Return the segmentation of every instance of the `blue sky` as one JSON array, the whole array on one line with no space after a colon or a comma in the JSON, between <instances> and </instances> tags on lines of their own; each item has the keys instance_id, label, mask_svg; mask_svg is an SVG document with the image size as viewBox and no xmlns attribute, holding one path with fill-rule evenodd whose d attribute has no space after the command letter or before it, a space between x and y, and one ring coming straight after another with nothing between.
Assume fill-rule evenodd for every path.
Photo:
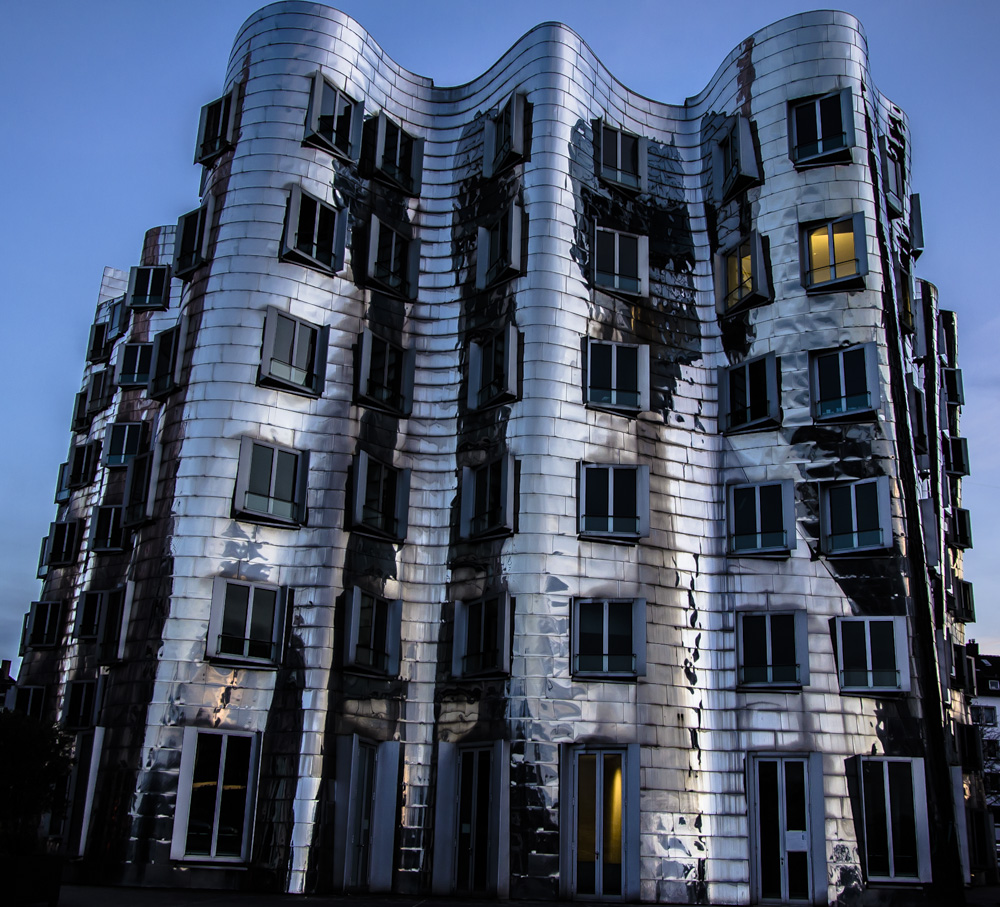
<instances>
[{"instance_id":1,"label":"blue sky","mask_svg":"<svg viewBox=\"0 0 1000 907\"><path fill-rule=\"evenodd\" d=\"M243 20L262 4L256 0L51 0L35 4L5 3L0 31L0 85L2 89L0 164L4 216L0 221L0 264L7 329L0 337L0 354L12 383L2 411L10 442L0 447L0 496L5 508L0 530L0 655L15 658L22 614L40 589L35 574L39 543L56 511L52 500L58 464L66 457L73 395L80 387L87 338L104 265L126 269L137 261L145 229L172 222L196 205L200 170L191 163L200 107L220 94L232 40ZM1000 2L867 1L841 4L865 24L874 82L910 116L913 138L913 189L921 194L926 245L915 274L938 284L942 306L958 311L960 355L967 397L961 428L970 441L972 476L964 481L964 506L971 508L976 548L967 554L965 575L975 583L979 623L968 630L988 651L1000 652L1000 615L992 605L1000 592L999 531L988 515L1000 511L1000 315L991 309L996 285L988 278L1000 192L994 167L1000 145L994 91L1000 80ZM488 4L439 0L343 0L334 4L357 19L398 63L443 85L462 83L482 72L529 28L552 19L572 25L616 76L634 90L663 102L678 103L702 90L729 51L753 31L806 7L793 0L743 2L664 0L612 4L590 0L510 0Z\"/></svg>"}]
</instances>

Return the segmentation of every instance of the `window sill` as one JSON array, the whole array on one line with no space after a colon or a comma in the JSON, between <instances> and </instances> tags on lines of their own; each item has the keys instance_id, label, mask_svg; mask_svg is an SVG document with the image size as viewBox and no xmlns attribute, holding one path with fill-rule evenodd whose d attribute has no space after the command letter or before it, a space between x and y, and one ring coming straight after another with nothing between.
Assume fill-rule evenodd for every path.
<instances>
[{"instance_id":1,"label":"window sill","mask_svg":"<svg viewBox=\"0 0 1000 907\"><path fill-rule=\"evenodd\" d=\"M365 523L355 523L350 527L352 531L368 537L393 544L401 544L405 543L405 538L379 529L371 526Z\"/></svg>"},{"instance_id":2,"label":"window sill","mask_svg":"<svg viewBox=\"0 0 1000 907\"><path fill-rule=\"evenodd\" d=\"M910 691L896 687L848 687L840 689L840 694L847 696L856 696L869 697L876 696L881 698L887 696L898 698L903 697Z\"/></svg>"},{"instance_id":3,"label":"window sill","mask_svg":"<svg viewBox=\"0 0 1000 907\"><path fill-rule=\"evenodd\" d=\"M817 295L848 290L866 290L865 274L856 274L811 285L807 280L802 281L808 295Z\"/></svg>"},{"instance_id":4,"label":"window sill","mask_svg":"<svg viewBox=\"0 0 1000 907\"><path fill-rule=\"evenodd\" d=\"M638 174L634 176L634 183L631 178L627 180L622 180L615 175L602 170L599 174L599 181L603 184L609 187L634 195L640 195L649 190L642 186L642 181Z\"/></svg>"},{"instance_id":5,"label":"window sill","mask_svg":"<svg viewBox=\"0 0 1000 907\"><path fill-rule=\"evenodd\" d=\"M353 165L357 165L357 158L352 153L352 151L346 151L328 140L323 136L317 133L310 133L302 139L302 145L308 147L312 147L331 154L334 158L338 159L347 164Z\"/></svg>"},{"instance_id":6,"label":"window sill","mask_svg":"<svg viewBox=\"0 0 1000 907\"><path fill-rule=\"evenodd\" d=\"M491 680L504 681L508 679L510 675L509 670L497 668L495 669L485 669L481 671L474 671L452 676L452 680L458 682L468 681L468 682L491 681Z\"/></svg>"},{"instance_id":7,"label":"window sill","mask_svg":"<svg viewBox=\"0 0 1000 907\"><path fill-rule=\"evenodd\" d=\"M322 395L322 391L317 391L311 387L283 380L283 379L258 373L257 385L268 388L273 390L277 390L315 399Z\"/></svg>"},{"instance_id":8,"label":"window sill","mask_svg":"<svg viewBox=\"0 0 1000 907\"><path fill-rule=\"evenodd\" d=\"M813 418L816 423L827 424L865 422L878 422L878 411L873 408L866 408L822 415L814 413Z\"/></svg>"},{"instance_id":9,"label":"window sill","mask_svg":"<svg viewBox=\"0 0 1000 907\"><path fill-rule=\"evenodd\" d=\"M210 665L227 666L249 669L275 671L281 667L281 663L268 659L259 659L248 656L243 656L224 654L207 654L206 659Z\"/></svg>"},{"instance_id":10,"label":"window sill","mask_svg":"<svg viewBox=\"0 0 1000 907\"><path fill-rule=\"evenodd\" d=\"M727 557L732 558L749 557L756 558L784 559L789 558L793 549L786 547L778 548L758 548L742 549L738 550L730 548L727 552Z\"/></svg>"},{"instance_id":11,"label":"window sill","mask_svg":"<svg viewBox=\"0 0 1000 907\"><path fill-rule=\"evenodd\" d=\"M588 409L619 415L628 419L636 418L641 413L647 411L643 409L638 405L633 406L629 405L621 405L597 401L587 400L585 404Z\"/></svg>"},{"instance_id":12,"label":"window sill","mask_svg":"<svg viewBox=\"0 0 1000 907\"><path fill-rule=\"evenodd\" d=\"M766 692L800 694L806 685L800 682L790 682L786 683L778 682L772 682L750 683L745 682L737 684L736 689L739 692L751 692L755 693Z\"/></svg>"},{"instance_id":13,"label":"window sill","mask_svg":"<svg viewBox=\"0 0 1000 907\"><path fill-rule=\"evenodd\" d=\"M409 197L415 197L413 190L413 184L412 180L402 180L393 175L383 168L379 166L375 166L372 171L372 177L382 183L398 190Z\"/></svg>"},{"instance_id":14,"label":"window sill","mask_svg":"<svg viewBox=\"0 0 1000 907\"><path fill-rule=\"evenodd\" d=\"M891 553L890 546L881 544L880 545L860 547L833 551L822 548L822 554L827 557L836 559L859 556L867 557L875 555L887 556Z\"/></svg>"},{"instance_id":15,"label":"window sill","mask_svg":"<svg viewBox=\"0 0 1000 907\"><path fill-rule=\"evenodd\" d=\"M575 680L608 682L623 683L633 683L637 681L641 675L634 673L586 672L577 671L571 673L571 677Z\"/></svg>"},{"instance_id":16,"label":"window sill","mask_svg":"<svg viewBox=\"0 0 1000 907\"><path fill-rule=\"evenodd\" d=\"M801 157L796 156L795 151L792 152L792 161L796 171L834 164L848 164L853 163L853 146L848 146L812 155Z\"/></svg>"},{"instance_id":17,"label":"window sill","mask_svg":"<svg viewBox=\"0 0 1000 907\"><path fill-rule=\"evenodd\" d=\"M634 545L638 543L642 537L637 533L633 534L629 533L601 533L593 531L580 531L577 536L582 540L624 545Z\"/></svg>"},{"instance_id":18,"label":"window sill","mask_svg":"<svg viewBox=\"0 0 1000 907\"><path fill-rule=\"evenodd\" d=\"M207 869L233 870L244 872L249 870L246 859L242 857L213 857L205 855L186 855L170 861L174 864L182 864L186 867L197 867Z\"/></svg>"},{"instance_id":19,"label":"window sill","mask_svg":"<svg viewBox=\"0 0 1000 907\"><path fill-rule=\"evenodd\" d=\"M612 286L595 279L592 283L594 289L612 296L623 297L629 299L644 298L647 294L643 292L642 286L634 290Z\"/></svg>"},{"instance_id":20,"label":"window sill","mask_svg":"<svg viewBox=\"0 0 1000 907\"><path fill-rule=\"evenodd\" d=\"M385 671L354 664L345 664L343 668L344 672L353 676L366 678L371 680L388 682L398 680L398 674L390 674Z\"/></svg>"},{"instance_id":21,"label":"window sill","mask_svg":"<svg viewBox=\"0 0 1000 907\"><path fill-rule=\"evenodd\" d=\"M280 518L269 513L235 509L235 506L232 512L233 518L241 521L287 529L297 529L306 526L306 520Z\"/></svg>"},{"instance_id":22,"label":"window sill","mask_svg":"<svg viewBox=\"0 0 1000 907\"><path fill-rule=\"evenodd\" d=\"M779 419L769 417L741 424L735 427L724 428L721 433L725 436L742 434L775 429L780 427L781 423Z\"/></svg>"},{"instance_id":23,"label":"window sill","mask_svg":"<svg viewBox=\"0 0 1000 907\"><path fill-rule=\"evenodd\" d=\"M398 418L408 418L410 415L410 411L392 405L377 398L362 394L358 394L355 401L357 405L363 406L368 409L380 412Z\"/></svg>"},{"instance_id":24,"label":"window sill","mask_svg":"<svg viewBox=\"0 0 1000 907\"><path fill-rule=\"evenodd\" d=\"M280 261L304 266L328 275L336 275L341 267L340 262L335 262L330 266L297 249L287 249L279 257Z\"/></svg>"}]
</instances>

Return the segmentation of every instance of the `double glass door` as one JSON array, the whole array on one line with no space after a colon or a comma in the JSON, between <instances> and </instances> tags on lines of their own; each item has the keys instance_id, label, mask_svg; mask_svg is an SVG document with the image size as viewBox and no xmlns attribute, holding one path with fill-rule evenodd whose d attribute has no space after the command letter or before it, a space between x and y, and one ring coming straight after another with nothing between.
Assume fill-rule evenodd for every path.
<instances>
[{"instance_id":1,"label":"double glass door","mask_svg":"<svg viewBox=\"0 0 1000 907\"><path fill-rule=\"evenodd\" d=\"M759 901L784 903L798 901L808 902L810 898L810 881L808 783L808 760L804 757L757 757L755 764L756 833L757 857L757 893Z\"/></svg>"}]
</instances>

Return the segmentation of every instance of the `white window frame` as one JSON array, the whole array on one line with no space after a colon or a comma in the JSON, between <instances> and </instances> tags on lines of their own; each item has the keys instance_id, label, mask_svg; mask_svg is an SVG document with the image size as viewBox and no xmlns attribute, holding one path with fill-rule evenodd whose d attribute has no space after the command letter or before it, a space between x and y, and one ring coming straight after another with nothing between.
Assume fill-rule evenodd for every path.
<instances>
[{"instance_id":1,"label":"white window frame","mask_svg":"<svg viewBox=\"0 0 1000 907\"><path fill-rule=\"evenodd\" d=\"M306 192L296 183L289 188L289 198L282 238L280 260L306 266L326 274L336 274L344 268L344 252L348 216L346 212L337 208ZM301 248L299 242L303 198L316 206L311 227L308 233L303 235L303 242ZM334 218L329 248L318 249L320 220L323 215Z\"/></svg>"},{"instance_id":2,"label":"white window frame","mask_svg":"<svg viewBox=\"0 0 1000 907\"><path fill-rule=\"evenodd\" d=\"M846 289L865 289L865 277L868 272L867 233L864 212L857 212L845 216L822 221L800 224L800 252L801 282L807 293L835 292ZM851 223L854 258L839 263L835 259L834 227L844 223ZM826 229L826 248L829 264L813 266L809 234ZM854 271L840 275L836 273L840 266L846 265L848 261L854 262ZM830 276L823 280L815 279L813 274L829 270Z\"/></svg>"},{"instance_id":3,"label":"white window frame","mask_svg":"<svg viewBox=\"0 0 1000 907\"><path fill-rule=\"evenodd\" d=\"M477 238L477 256L476 289L481 290L522 274L525 269L522 259L523 209L515 201L510 203L492 223L478 227Z\"/></svg>"},{"instance_id":4,"label":"white window frame","mask_svg":"<svg viewBox=\"0 0 1000 907\"><path fill-rule=\"evenodd\" d=\"M816 352L810 356L811 389L813 416L816 421L856 421L879 414L882 402L877 343L870 342L828 351ZM848 375L845 355L863 350L867 400L855 406L844 393ZM831 401L820 400L820 362L829 359L837 360L841 397L833 399L839 400L839 406L833 410L823 406Z\"/></svg>"},{"instance_id":5,"label":"white window frame","mask_svg":"<svg viewBox=\"0 0 1000 907\"><path fill-rule=\"evenodd\" d=\"M329 327L315 324L272 306L268 306L265 312L260 365L258 375L258 383L307 396L317 397L322 395L326 377ZM314 347L308 369L304 370L276 356L276 346L279 323L283 319L293 324L293 338L291 356L293 362L302 342L308 343L308 337L303 337L303 332L312 331Z\"/></svg>"},{"instance_id":6,"label":"white window frame","mask_svg":"<svg viewBox=\"0 0 1000 907\"><path fill-rule=\"evenodd\" d=\"M143 452L146 448L148 435L149 423L138 421L132 422L116 422L107 426L103 447L104 451L103 466L113 469L127 466L133 457Z\"/></svg>"},{"instance_id":7,"label":"white window frame","mask_svg":"<svg viewBox=\"0 0 1000 907\"><path fill-rule=\"evenodd\" d=\"M307 494L309 463L309 452L288 447L246 435L240 438L240 450L233 502L233 516L246 521L286 526L301 526L307 523ZM267 497L268 509L260 509L247 503L247 496L251 494L249 486L254 451L256 447L269 449L272 453L269 494L265 496L253 493L255 497ZM291 500L277 499L272 494L277 476L279 458L277 453L295 456L296 468L294 496ZM275 512L273 505L274 501L291 506L291 513Z\"/></svg>"},{"instance_id":8,"label":"white window frame","mask_svg":"<svg viewBox=\"0 0 1000 907\"><path fill-rule=\"evenodd\" d=\"M345 606L343 658L345 670L381 676L394 677L399 673L401 653L401 625L402 603L401 599L390 599L355 586L347 589L344 598ZM368 649L384 657L384 667L364 663L359 656L359 649L367 648L361 646L361 618L366 604L364 598L371 598L372 623ZM377 610L382 610L382 619L385 629L385 640L379 641L375 636Z\"/></svg>"},{"instance_id":9,"label":"white window frame","mask_svg":"<svg viewBox=\"0 0 1000 907\"><path fill-rule=\"evenodd\" d=\"M572 600L572 614L571 657L570 668L572 676L600 680L631 680L646 674L646 652L647 602L645 598L591 597L580 597ZM632 662L631 669L610 669L609 633L610 609L612 605L627 605L631 612L631 636ZM581 649L580 634L582 624L581 609L585 605L603 605L602 668L580 668Z\"/></svg>"},{"instance_id":10,"label":"white window frame","mask_svg":"<svg viewBox=\"0 0 1000 907\"><path fill-rule=\"evenodd\" d=\"M613 465L609 464L581 462L578 466L578 532L580 536L601 539L634 541L649 535L649 466L645 464L635 465ZM637 526L636 531L619 531L612 528L600 529L587 527L586 473L591 470L608 470L608 499L605 503L609 511L613 511L614 495L614 474L620 470L628 470L635 473L636 498L635 515ZM616 517L610 512L606 519L610 522Z\"/></svg>"},{"instance_id":11,"label":"white window frame","mask_svg":"<svg viewBox=\"0 0 1000 907\"><path fill-rule=\"evenodd\" d=\"M471 341L469 347L469 374L467 404L470 411L514 400L518 397L518 365L520 336L515 324L506 324L504 328L488 337ZM485 384L484 379L490 375L483 373L492 365L492 380ZM500 355L497 355L497 343L501 344Z\"/></svg>"},{"instance_id":12,"label":"white window frame","mask_svg":"<svg viewBox=\"0 0 1000 907\"><path fill-rule=\"evenodd\" d=\"M814 96L790 100L788 107L788 116L789 154L796 168L802 168L825 165L831 163L849 163L852 159L852 150L855 144L853 97L850 87ZM796 111L810 107L813 109L817 135L817 148L812 151L801 151L797 132ZM820 107L823 102L838 96L840 103L841 133L836 136L824 136L821 131L822 125Z\"/></svg>"},{"instance_id":13,"label":"white window frame","mask_svg":"<svg viewBox=\"0 0 1000 907\"><path fill-rule=\"evenodd\" d=\"M725 434L759 430L781 425L780 365L778 357L772 352L719 370L719 415L722 431ZM733 377L742 371L746 400L735 401L733 391ZM733 418L736 411L745 414L747 418L733 425ZM764 382L759 382L759 368L763 370ZM763 385L764 399L760 401L761 384ZM761 413L753 418L753 412Z\"/></svg>"},{"instance_id":14,"label":"white window frame","mask_svg":"<svg viewBox=\"0 0 1000 907\"><path fill-rule=\"evenodd\" d=\"M720 315L729 315L757 305L770 303L773 299L773 292L768 275L767 254L761 234L756 231L752 231L731 247L716 254L715 264L717 309ZM739 280L735 286L731 285L730 276L732 263L736 267Z\"/></svg>"},{"instance_id":15,"label":"white window frame","mask_svg":"<svg viewBox=\"0 0 1000 907\"><path fill-rule=\"evenodd\" d=\"M786 556L796 549L797 543L797 530L795 516L795 498L794 481L789 478L774 481L751 483L736 483L727 485L727 506L728 514L727 549L731 557L739 557L760 555L777 556ZM780 487L781 503L781 521L783 537L783 544L764 544L764 534L761 530L762 516L760 490L765 487ZM756 544L745 547L738 547L735 522L736 516L736 492L753 488L755 505Z\"/></svg>"},{"instance_id":16,"label":"white window frame","mask_svg":"<svg viewBox=\"0 0 1000 907\"><path fill-rule=\"evenodd\" d=\"M460 534L465 539L489 537L513 533L515 526L517 503L515 495L516 475L516 464L513 455L508 453L475 467L462 467ZM489 520L490 513L484 508L477 492L479 476L486 475L488 497L493 497L495 491L499 499L499 512L494 520ZM499 489L493 489L493 483L499 476Z\"/></svg>"},{"instance_id":17,"label":"white window frame","mask_svg":"<svg viewBox=\"0 0 1000 907\"><path fill-rule=\"evenodd\" d=\"M357 369L357 399L368 407L406 416L412 411L416 351L414 347L403 348L369 329L364 329L359 337ZM385 350L384 360L388 368L390 357L395 357L400 377L400 386L398 394L393 394L394 389L386 386L384 378L373 374L374 354L380 346Z\"/></svg>"},{"instance_id":18,"label":"white window frame","mask_svg":"<svg viewBox=\"0 0 1000 907\"><path fill-rule=\"evenodd\" d=\"M422 167L424 152L424 139L416 137L406 130L396 120L391 120L383 110L375 116L375 142L374 173L378 177L412 197L418 197L421 191ZM411 141L411 159L409 173L404 173L400 166L400 151L401 141L397 139L390 170L386 166L388 125L390 121L399 132L400 137L405 136Z\"/></svg>"},{"instance_id":19,"label":"white window frame","mask_svg":"<svg viewBox=\"0 0 1000 907\"><path fill-rule=\"evenodd\" d=\"M128 307L134 310L164 310L169 308L171 293L171 269L169 265L151 265L147 266L131 266L126 297ZM152 295L147 292L152 286L156 272L161 272L161 293L157 295ZM139 293L138 289L145 287L147 293Z\"/></svg>"},{"instance_id":20,"label":"white window frame","mask_svg":"<svg viewBox=\"0 0 1000 907\"><path fill-rule=\"evenodd\" d=\"M225 95L202 107L201 112L194 159L194 163L209 166L220 156L235 144L235 124L238 102L238 86L233 86ZM220 110L218 128L214 129L212 135L208 134L210 113L217 106Z\"/></svg>"},{"instance_id":21,"label":"white window frame","mask_svg":"<svg viewBox=\"0 0 1000 907\"><path fill-rule=\"evenodd\" d=\"M483 174L485 178L490 178L522 160L527 160L525 136L526 112L527 103L525 94L515 92L501 105L487 116L484 126L484 145Z\"/></svg>"},{"instance_id":22,"label":"white window frame","mask_svg":"<svg viewBox=\"0 0 1000 907\"><path fill-rule=\"evenodd\" d=\"M808 612L802 609L754 610L738 610L736 614L737 648L737 686L741 688L788 689L797 690L809 685ZM748 618L765 618L765 643L767 660L764 666L768 676L764 680L746 679L746 633L743 622ZM772 618L789 616L793 618L794 662L790 665L775 665L774 660L775 653L772 641ZM795 679L774 678L775 667L794 667L796 675Z\"/></svg>"},{"instance_id":23,"label":"white window frame","mask_svg":"<svg viewBox=\"0 0 1000 907\"><path fill-rule=\"evenodd\" d=\"M282 663L285 620L289 597L286 587L220 576L213 578L211 607L206 644L206 657L211 660L226 662L243 663L260 667L277 667ZM244 638L232 636L232 640L244 643L241 652L225 651L225 646L221 644L225 622L227 594L230 587L247 588L247 607L244 624ZM274 610L271 623L271 631L268 639L252 640L249 635L253 619L255 598L259 592L274 593ZM251 643L267 644L270 650L266 656L249 652Z\"/></svg>"},{"instance_id":24,"label":"white window frame","mask_svg":"<svg viewBox=\"0 0 1000 907\"><path fill-rule=\"evenodd\" d=\"M189 280L195 271L209 260L209 243L216 205L216 196L210 192L205 198L201 206L181 216L177 226L174 256L172 268L173 275L183 280ZM190 244L184 241L190 237ZM190 248L184 251L187 244Z\"/></svg>"},{"instance_id":25,"label":"white window frame","mask_svg":"<svg viewBox=\"0 0 1000 907\"><path fill-rule=\"evenodd\" d=\"M859 694L904 692L909 690L911 685L909 663L908 632L906 618L902 616L837 617L835 638L838 673L841 693L859 693ZM883 678L875 675L886 673L885 669L874 669L871 634L871 624L891 623L893 637L895 671L898 676L897 683L875 683ZM854 678L853 673L861 669L853 669L850 677L845 667L845 654L843 642L843 628L849 624L861 624L865 626L864 637L865 641L866 673L865 683L850 683Z\"/></svg>"},{"instance_id":26,"label":"white window frame","mask_svg":"<svg viewBox=\"0 0 1000 907\"><path fill-rule=\"evenodd\" d=\"M649 269L648 256L649 240L648 236L628 232L601 225L595 222L593 237L593 248L592 257L594 286L608 293L644 297L649 296ZM638 287L634 289L621 287L623 277L620 272L620 240L623 235L637 238L637 253ZM614 236L615 270L610 276L597 270L597 242L599 233L606 233Z\"/></svg>"},{"instance_id":27,"label":"white window frame","mask_svg":"<svg viewBox=\"0 0 1000 907\"><path fill-rule=\"evenodd\" d=\"M721 203L745 189L762 181L761 173L754 145L751 122L748 118L740 114L731 116L718 134L713 149L713 167L717 201Z\"/></svg>"},{"instance_id":28,"label":"white window frame","mask_svg":"<svg viewBox=\"0 0 1000 907\"><path fill-rule=\"evenodd\" d=\"M386 292L404 299L415 299L419 288L420 240L416 237L407 237L403 233L384 223L373 213L370 222L368 258L366 276L371 283ZM387 233L391 235L390 254L390 261L388 265L379 259L379 247L381 238ZM395 272L391 268L397 261L402 267L398 284L395 281Z\"/></svg>"},{"instance_id":29,"label":"white window frame","mask_svg":"<svg viewBox=\"0 0 1000 907\"><path fill-rule=\"evenodd\" d=\"M605 119L594 120L594 140L596 156L597 174L601 181L633 192L644 193L649 190L648 169L648 139L623 129L610 125ZM628 136L636 141L637 170L635 174L621 168L621 139L623 135ZM618 166L613 168L606 167L604 161L604 146L607 138L606 131L613 132L616 145L615 156Z\"/></svg>"},{"instance_id":30,"label":"white window frame","mask_svg":"<svg viewBox=\"0 0 1000 907\"><path fill-rule=\"evenodd\" d=\"M500 675L506 675L510 673L512 599L507 589L504 587L487 592L476 600L455 602L451 672L454 678ZM491 626L496 639L495 664L483 664L483 656L487 654L484 638ZM490 603L495 601L495 622L487 620ZM475 641L469 639L472 628L478 625L480 629L479 639ZM477 666L469 666L469 658L479 656L481 663ZM478 622L472 619L477 611L479 615Z\"/></svg>"},{"instance_id":31,"label":"white window frame","mask_svg":"<svg viewBox=\"0 0 1000 907\"><path fill-rule=\"evenodd\" d=\"M893 544L889 479L886 475L850 482L822 483L820 489L821 545L823 552L829 556L845 554L850 556L858 552L872 551L890 549ZM851 488L852 527L852 535L857 536L857 498L854 489L868 484L874 484L877 490L877 504L879 520L880 539L879 543L861 543L859 539L856 545L835 548L832 536L830 503L829 499L832 490L846 487Z\"/></svg>"},{"instance_id":32,"label":"white window frame","mask_svg":"<svg viewBox=\"0 0 1000 907\"><path fill-rule=\"evenodd\" d=\"M858 760L859 786L862 806L860 819L865 828L864 863L867 882L910 883L926 883L931 881L930 837L927 810L924 759L918 758L879 756L860 756ZM890 800L890 787L888 783L888 767L889 763L905 763L911 766L912 798L916 830L917 860L917 876L905 876L896 874L892 865L892 830L891 826L893 809ZM870 834L867 824L866 796L864 778L864 768L865 764L882 766L882 787L887 825L886 830L890 851L890 875L874 875L869 868L868 845Z\"/></svg>"},{"instance_id":33,"label":"white window frame","mask_svg":"<svg viewBox=\"0 0 1000 907\"><path fill-rule=\"evenodd\" d=\"M372 457L367 451L359 450L355 458L353 476L352 525L355 530L400 542L405 541L408 525L410 469L406 468L401 469ZM388 528L377 525L370 519L365 519L366 489L369 472L373 464L379 468L392 471L396 477L396 488L393 514L389 515L378 512L383 523L388 516L392 519L392 525Z\"/></svg>"},{"instance_id":34,"label":"white window frame","mask_svg":"<svg viewBox=\"0 0 1000 907\"><path fill-rule=\"evenodd\" d=\"M188 860L200 862L241 863L248 861L253 831L256 801L260 735L250 731L186 726L183 732L183 742L180 749L181 757L170 856L172 860ZM220 776L224 770L227 741L232 738L250 738L250 746L242 845L240 855L228 855L187 853L187 840L192 788L199 736L220 735L224 737L220 755ZM213 850L217 842L218 829L213 825ZM218 821L219 803L217 798L215 812L215 826ZM223 786L218 783L219 794Z\"/></svg>"},{"instance_id":35,"label":"white window frame","mask_svg":"<svg viewBox=\"0 0 1000 907\"><path fill-rule=\"evenodd\" d=\"M630 414L648 411L650 407L650 348L648 344L637 344L602 340L595 338L585 338L586 365L584 387L584 400L587 406L591 408ZM620 399L619 395L627 392L618 389L618 352L622 349L635 349L637 356L637 382L636 401ZM593 360L594 352L597 347L611 347L611 388L595 388ZM606 395L611 395L609 400L599 398Z\"/></svg>"},{"instance_id":36,"label":"white window frame","mask_svg":"<svg viewBox=\"0 0 1000 907\"><path fill-rule=\"evenodd\" d=\"M360 155L364 113L364 103L353 99L343 90L339 88L320 71L316 71L311 78L310 99L305 124L304 142L323 149L346 161L357 162ZM350 105L350 124L346 147L339 144L335 131L325 130L321 124L324 101L329 95Z\"/></svg>"}]
</instances>

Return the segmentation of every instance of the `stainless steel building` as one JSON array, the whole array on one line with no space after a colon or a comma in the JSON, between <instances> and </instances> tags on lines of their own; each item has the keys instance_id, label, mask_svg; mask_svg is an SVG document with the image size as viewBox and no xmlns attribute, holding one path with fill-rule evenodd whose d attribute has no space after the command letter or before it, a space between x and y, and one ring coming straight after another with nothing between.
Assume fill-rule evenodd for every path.
<instances>
[{"instance_id":1,"label":"stainless steel building","mask_svg":"<svg viewBox=\"0 0 1000 907\"><path fill-rule=\"evenodd\" d=\"M51 823L82 876L130 883L449 893L700 903L942 903L984 869L992 849L969 721L964 625L974 616L961 553L972 542L960 484L968 469L954 316L912 271L923 245L906 116L871 83L863 30L847 13L809 12L762 29L729 54L703 92L678 105L651 101L623 87L572 30L554 23L536 27L475 81L449 89L399 68L356 21L323 5L290 0L259 10L237 35L222 96L203 108L195 160L204 167L199 202L173 226L150 229L134 267L105 271L54 522L41 554L42 594L27 616L16 704L76 733L77 759L66 810Z\"/></svg>"}]
</instances>

